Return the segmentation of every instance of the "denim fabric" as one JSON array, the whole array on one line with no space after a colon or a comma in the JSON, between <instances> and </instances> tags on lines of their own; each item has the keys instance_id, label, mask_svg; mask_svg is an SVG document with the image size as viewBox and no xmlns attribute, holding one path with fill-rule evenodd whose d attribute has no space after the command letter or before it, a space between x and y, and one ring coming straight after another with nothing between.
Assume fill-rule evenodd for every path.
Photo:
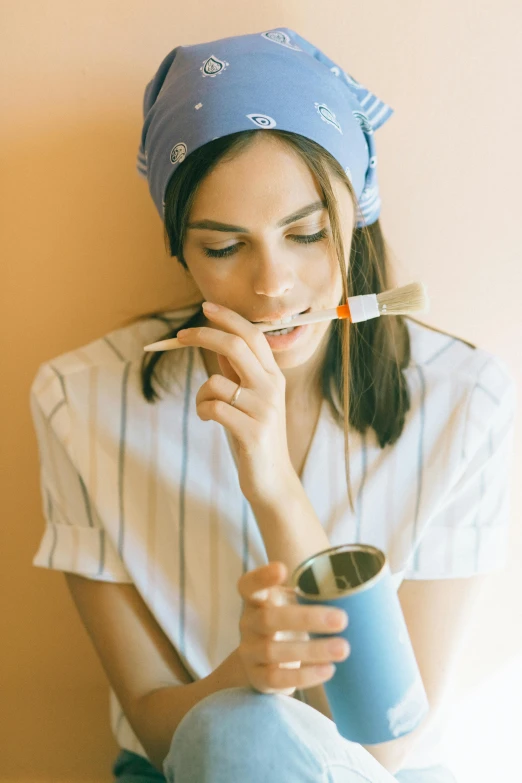
<instances>
[{"instance_id":1,"label":"denim fabric","mask_svg":"<svg viewBox=\"0 0 522 783\"><path fill-rule=\"evenodd\" d=\"M113 780L119 783L165 783L166 779L162 774L153 767L147 759L126 749L122 749L115 761L112 767Z\"/></svg>"},{"instance_id":2,"label":"denim fabric","mask_svg":"<svg viewBox=\"0 0 522 783\"><path fill-rule=\"evenodd\" d=\"M165 783L166 779L147 759L126 749L122 749L115 761L112 767L113 780L115 780L119 783Z\"/></svg>"},{"instance_id":3,"label":"denim fabric","mask_svg":"<svg viewBox=\"0 0 522 783\"><path fill-rule=\"evenodd\" d=\"M339 735L334 723L309 705L286 696L260 694L248 688L230 688L213 693L194 706L178 725L163 765L164 777L146 759L123 749L111 770L119 783L264 783L268 780L274 783L458 783L447 767L439 766L416 770L401 770L394 776L383 767L359 744L350 742Z\"/></svg>"}]
</instances>

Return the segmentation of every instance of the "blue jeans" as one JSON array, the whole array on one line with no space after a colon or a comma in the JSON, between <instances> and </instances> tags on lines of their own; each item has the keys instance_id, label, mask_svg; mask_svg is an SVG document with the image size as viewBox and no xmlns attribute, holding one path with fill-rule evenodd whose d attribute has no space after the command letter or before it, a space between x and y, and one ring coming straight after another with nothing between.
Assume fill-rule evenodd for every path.
<instances>
[{"instance_id":1,"label":"blue jeans","mask_svg":"<svg viewBox=\"0 0 522 783\"><path fill-rule=\"evenodd\" d=\"M440 766L416 770L404 770L392 775L360 745L344 739L338 732L334 723L309 705L288 696L258 693L249 688L231 688L215 692L202 700L187 712L174 733L161 775L147 760L123 749L111 770L119 783L264 783L269 780L274 783L398 783L458 783L448 768Z\"/></svg>"}]
</instances>

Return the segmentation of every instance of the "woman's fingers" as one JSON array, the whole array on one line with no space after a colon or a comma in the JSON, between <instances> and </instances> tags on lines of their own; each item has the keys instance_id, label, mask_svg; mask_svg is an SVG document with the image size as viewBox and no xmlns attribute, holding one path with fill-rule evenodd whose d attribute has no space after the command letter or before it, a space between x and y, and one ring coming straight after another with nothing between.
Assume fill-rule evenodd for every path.
<instances>
[{"instance_id":1,"label":"woman's fingers","mask_svg":"<svg viewBox=\"0 0 522 783\"><path fill-rule=\"evenodd\" d=\"M285 376L280 370L263 333L240 315L223 307L223 313L212 317L218 328L204 326L178 332L177 337L182 345L203 347L227 360L220 365L226 381L233 382L235 388L223 387L223 381L211 377L199 390L196 402L198 417L203 421L213 420L225 427L232 437L237 457L240 490L249 501L263 496L268 501L277 498L296 477L290 456L287 437L285 400L286 384ZM238 378L244 391L233 405L229 403L238 387Z\"/></svg>"},{"instance_id":2,"label":"woman's fingers","mask_svg":"<svg viewBox=\"0 0 522 783\"><path fill-rule=\"evenodd\" d=\"M305 665L297 669L289 669L281 668L277 663L270 666L255 665L250 668L250 680L253 687L261 693L286 693L290 696L296 689L306 689L320 685L329 680L335 674L335 666L331 665Z\"/></svg>"},{"instance_id":3,"label":"woman's fingers","mask_svg":"<svg viewBox=\"0 0 522 783\"><path fill-rule=\"evenodd\" d=\"M239 624L241 639L238 650L250 683L257 690L263 693L281 693L292 695L296 688L308 688L321 684L331 678L334 672L331 662L344 660L349 653L349 644L341 638L332 639L328 637L310 640L309 632L326 634L338 632L347 626L348 616L344 611L324 606L303 606L298 604L294 589L283 584L287 577L287 565L278 561L272 561L266 565L245 573L238 579L237 588L246 603ZM337 642L338 651L328 648L331 642ZM337 625L331 625L331 616L337 619Z\"/></svg>"},{"instance_id":4,"label":"woman's fingers","mask_svg":"<svg viewBox=\"0 0 522 783\"><path fill-rule=\"evenodd\" d=\"M219 328L236 334L240 334L265 370L268 372L278 373L279 369L271 348L263 332L256 326L247 319L238 313L228 308L221 306L214 312L208 312L204 303L203 308L206 318L216 324Z\"/></svg>"},{"instance_id":5,"label":"woman's fingers","mask_svg":"<svg viewBox=\"0 0 522 783\"><path fill-rule=\"evenodd\" d=\"M220 354L216 354L221 373L225 378L231 381L236 384L241 383L241 379L237 373L233 369L228 359Z\"/></svg>"},{"instance_id":6,"label":"woman's fingers","mask_svg":"<svg viewBox=\"0 0 522 783\"><path fill-rule=\"evenodd\" d=\"M177 338L183 346L197 345L217 353L226 357L234 371L241 379L242 385L253 388L267 388L266 379L267 371L245 340L244 336L233 334L210 327L201 326L179 331Z\"/></svg>"},{"instance_id":7,"label":"woman's fingers","mask_svg":"<svg viewBox=\"0 0 522 783\"><path fill-rule=\"evenodd\" d=\"M240 577L237 583L237 589L242 598L247 602L257 605L263 605L269 595L268 588L277 585L283 584L287 577L288 573L286 565L282 562L278 561L272 561L269 563L246 572Z\"/></svg>"},{"instance_id":8,"label":"woman's fingers","mask_svg":"<svg viewBox=\"0 0 522 783\"><path fill-rule=\"evenodd\" d=\"M241 631L262 635L270 635L280 630L285 631L303 631L313 633L336 633L346 628L349 622L348 615L343 610L330 608L326 606L309 606L297 605L275 606L268 601L258 606L255 610L243 615L241 619Z\"/></svg>"},{"instance_id":9,"label":"woman's fingers","mask_svg":"<svg viewBox=\"0 0 522 783\"><path fill-rule=\"evenodd\" d=\"M223 401L228 403L237 389L239 381L237 382L232 381L223 375L214 374L199 388L195 399L198 415L205 415L206 405L199 409L203 403L210 401ZM243 387L241 394L241 411L245 414L257 420L262 418L266 406L256 393L247 388Z\"/></svg>"},{"instance_id":10,"label":"woman's fingers","mask_svg":"<svg viewBox=\"0 0 522 783\"><path fill-rule=\"evenodd\" d=\"M243 658L248 660L254 665L267 665L298 661L302 664L315 665L327 665L334 661L342 661L348 657L350 650L349 643L344 639L338 637L331 639L320 639L300 641L279 641L267 638L262 640L256 639L241 644Z\"/></svg>"}]
</instances>

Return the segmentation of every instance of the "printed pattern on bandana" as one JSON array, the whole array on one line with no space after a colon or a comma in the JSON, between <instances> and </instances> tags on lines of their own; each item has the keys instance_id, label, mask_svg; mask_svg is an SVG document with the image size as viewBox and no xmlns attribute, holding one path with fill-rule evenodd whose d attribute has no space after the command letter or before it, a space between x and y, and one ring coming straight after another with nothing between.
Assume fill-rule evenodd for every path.
<instances>
[{"instance_id":1,"label":"printed pattern on bandana","mask_svg":"<svg viewBox=\"0 0 522 783\"><path fill-rule=\"evenodd\" d=\"M358 200L357 227L369 225L378 219L381 206L377 175L377 157L373 133L393 115L393 109L368 90L311 43L291 29L284 27L268 31L226 38L190 46L178 46L164 58L152 80L146 85L143 103L143 125L137 160L137 171L148 183L151 196L163 221L165 212L165 195L168 184L178 165L193 151L217 138L253 128L268 130L275 128L296 133L314 140L336 158L349 178ZM291 89L281 91L281 84L291 85Z\"/></svg>"}]
</instances>

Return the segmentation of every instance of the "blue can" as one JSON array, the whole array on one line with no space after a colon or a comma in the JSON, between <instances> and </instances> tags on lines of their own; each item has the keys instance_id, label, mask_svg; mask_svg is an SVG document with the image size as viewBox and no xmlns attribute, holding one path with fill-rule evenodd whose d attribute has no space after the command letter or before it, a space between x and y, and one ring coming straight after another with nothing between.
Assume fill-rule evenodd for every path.
<instances>
[{"instance_id":1,"label":"blue can","mask_svg":"<svg viewBox=\"0 0 522 783\"><path fill-rule=\"evenodd\" d=\"M429 711L429 704L397 593L393 583L385 554L374 546L355 543L332 547L309 558L296 568L289 581L298 603L308 605L320 604L343 609L349 616L348 627L334 635L344 637L350 645L350 655L343 661L337 662L335 675L323 685L333 719L340 734L348 740L366 745L379 744L407 734L416 728ZM310 633L310 638L331 638L332 634Z\"/></svg>"}]
</instances>

